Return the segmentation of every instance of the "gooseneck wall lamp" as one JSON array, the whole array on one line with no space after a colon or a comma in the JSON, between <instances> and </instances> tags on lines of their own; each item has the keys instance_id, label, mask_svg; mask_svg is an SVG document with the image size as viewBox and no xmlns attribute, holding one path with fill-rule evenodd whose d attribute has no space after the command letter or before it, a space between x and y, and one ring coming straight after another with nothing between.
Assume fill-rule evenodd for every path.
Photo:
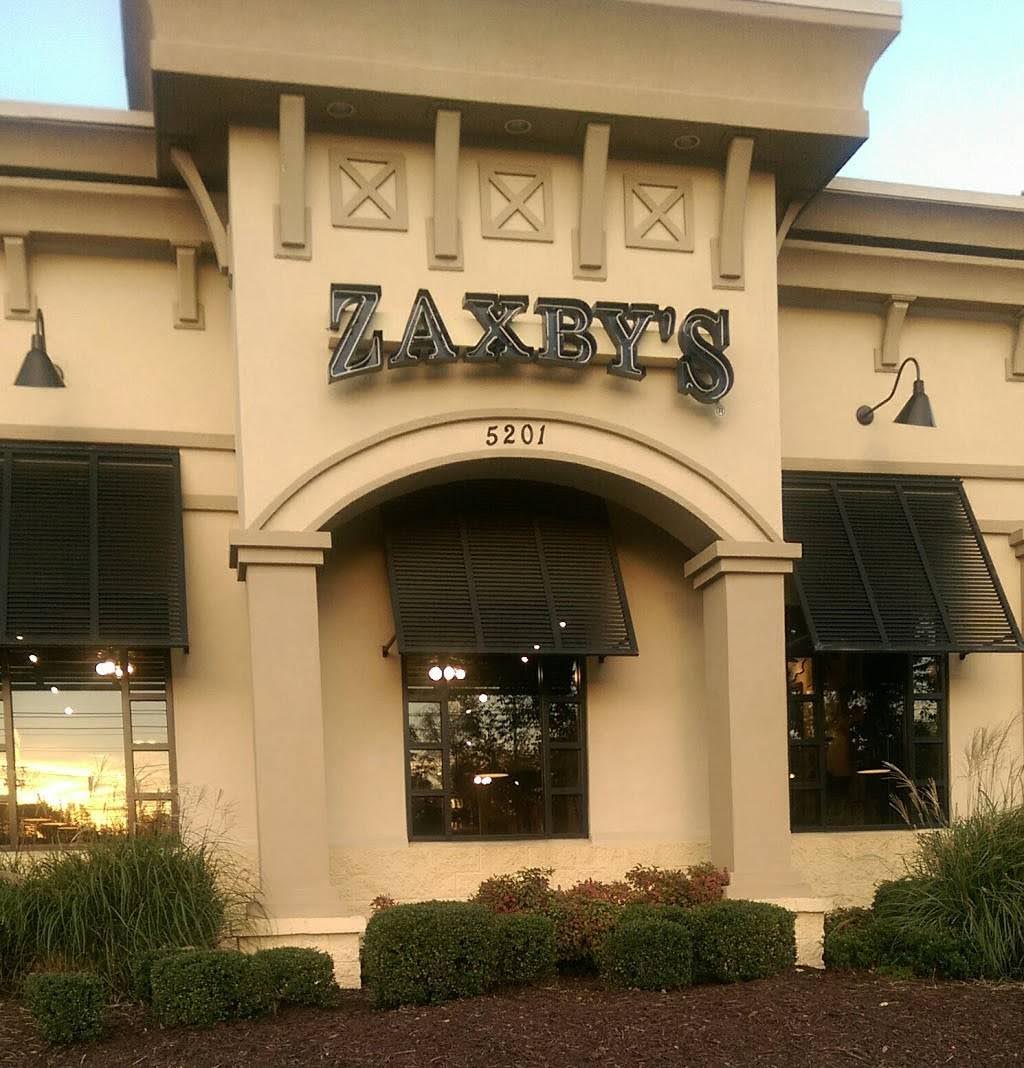
<instances>
[{"instance_id":1,"label":"gooseneck wall lamp","mask_svg":"<svg viewBox=\"0 0 1024 1068\"><path fill-rule=\"evenodd\" d=\"M63 388L65 384L62 368L54 364L47 353L46 346L44 321L42 311L36 311L36 330L32 337L30 349L26 355L14 384L18 386L49 388Z\"/></svg>"},{"instance_id":2,"label":"gooseneck wall lamp","mask_svg":"<svg viewBox=\"0 0 1024 1068\"><path fill-rule=\"evenodd\" d=\"M875 411L889 402L895 395L904 369L909 363L914 365L916 375L911 396L893 421L900 424L927 427L936 427L929 398L926 393L918 362L915 357L907 357L899 366L893 388L884 400L873 406L861 405L856 412L857 421L862 425L867 426L873 422Z\"/></svg>"}]
</instances>

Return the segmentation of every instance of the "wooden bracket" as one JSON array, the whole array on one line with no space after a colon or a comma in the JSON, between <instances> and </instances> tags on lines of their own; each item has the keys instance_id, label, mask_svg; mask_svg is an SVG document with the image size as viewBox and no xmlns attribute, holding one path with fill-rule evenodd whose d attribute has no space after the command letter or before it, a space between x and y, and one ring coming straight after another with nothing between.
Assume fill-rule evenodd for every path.
<instances>
[{"instance_id":1,"label":"wooden bracket","mask_svg":"<svg viewBox=\"0 0 1024 1068\"><path fill-rule=\"evenodd\" d=\"M607 165L610 135L610 125L602 123L588 123L585 134L580 193L578 229L573 231L573 276L579 279L606 280L607 274L605 219L605 200Z\"/></svg>"},{"instance_id":2,"label":"wooden bracket","mask_svg":"<svg viewBox=\"0 0 1024 1068\"><path fill-rule=\"evenodd\" d=\"M4 314L7 319L24 320L34 320L36 312L36 304L31 292L30 283L27 242L26 235L4 235L2 239L5 258L6 290L4 297Z\"/></svg>"},{"instance_id":3,"label":"wooden bracket","mask_svg":"<svg viewBox=\"0 0 1024 1068\"><path fill-rule=\"evenodd\" d=\"M903 327L910 305L916 298L911 295L892 295L885 305L885 319L881 347L874 350L876 372L895 372L900 362L900 344Z\"/></svg>"},{"instance_id":4,"label":"wooden bracket","mask_svg":"<svg viewBox=\"0 0 1024 1068\"><path fill-rule=\"evenodd\" d=\"M712 278L713 289L745 289L744 272L744 237L746 208L754 144L753 139L748 137L733 137L728 147L723 181L719 235L711 240Z\"/></svg>"},{"instance_id":5,"label":"wooden bracket","mask_svg":"<svg viewBox=\"0 0 1024 1068\"><path fill-rule=\"evenodd\" d=\"M786 208L777 230L777 256L781 253L783 245L791 229L806 203L806 199L797 199L790 202Z\"/></svg>"},{"instance_id":6,"label":"wooden bracket","mask_svg":"<svg viewBox=\"0 0 1024 1068\"><path fill-rule=\"evenodd\" d=\"M202 178L189 152L173 146L170 150L170 160L186 184L204 221L212 244L219 269L227 275L230 271L230 260L227 230L219 215Z\"/></svg>"},{"instance_id":7,"label":"wooden bracket","mask_svg":"<svg viewBox=\"0 0 1024 1068\"><path fill-rule=\"evenodd\" d=\"M275 257L310 260L311 256L311 214L306 202L305 100L303 96L282 93L279 99L279 203L274 210L274 231Z\"/></svg>"},{"instance_id":8,"label":"wooden bracket","mask_svg":"<svg viewBox=\"0 0 1024 1068\"><path fill-rule=\"evenodd\" d=\"M1024 309L1020 309L1015 318L1015 330L1013 347L1007 358L1006 367L1006 376L1008 381L1024 381Z\"/></svg>"},{"instance_id":9,"label":"wooden bracket","mask_svg":"<svg viewBox=\"0 0 1024 1068\"><path fill-rule=\"evenodd\" d=\"M459 214L458 180L461 124L461 115L459 111L439 109L436 114L435 131L433 205L433 217L427 220L428 269L461 271L464 267L461 225Z\"/></svg>"},{"instance_id":10,"label":"wooden bracket","mask_svg":"<svg viewBox=\"0 0 1024 1068\"><path fill-rule=\"evenodd\" d=\"M204 309L198 298L198 273L197 269L198 251L194 246L180 246L176 248L177 296L173 311L173 324L175 329L192 329L201 330L205 328Z\"/></svg>"}]
</instances>

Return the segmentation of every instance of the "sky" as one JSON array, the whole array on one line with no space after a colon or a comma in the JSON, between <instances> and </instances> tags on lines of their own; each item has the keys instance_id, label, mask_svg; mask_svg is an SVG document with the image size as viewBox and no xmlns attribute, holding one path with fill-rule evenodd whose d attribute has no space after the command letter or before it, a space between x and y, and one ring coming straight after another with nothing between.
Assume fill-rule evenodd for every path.
<instances>
[{"instance_id":1,"label":"sky","mask_svg":"<svg viewBox=\"0 0 1024 1068\"><path fill-rule=\"evenodd\" d=\"M904 0L903 31L876 65L867 84L865 104L871 115L871 137L842 172L844 176L1015 195L1024 191L1024 51L1024 0ZM126 107L118 0L0 0L0 98L93 106Z\"/></svg>"}]
</instances>

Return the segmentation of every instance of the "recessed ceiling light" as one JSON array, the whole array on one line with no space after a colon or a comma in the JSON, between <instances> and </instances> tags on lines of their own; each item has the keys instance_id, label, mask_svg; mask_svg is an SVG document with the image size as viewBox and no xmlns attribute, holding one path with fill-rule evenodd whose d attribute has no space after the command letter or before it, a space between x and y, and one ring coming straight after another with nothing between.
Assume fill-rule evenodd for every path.
<instances>
[{"instance_id":1,"label":"recessed ceiling light","mask_svg":"<svg viewBox=\"0 0 1024 1068\"><path fill-rule=\"evenodd\" d=\"M350 118L355 114L355 109L354 105L347 101L337 100L329 103L326 108L326 112L329 117L338 120L342 120Z\"/></svg>"},{"instance_id":2,"label":"recessed ceiling light","mask_svg":"<svg viewBox=\"0 0 1024 1068\"><path fill-rule=\"evenodd\" d=\"M522 135L527 134L532 131L533 126L531 121L520 117L507 120L504 124L504 129L506 133L514 135Z\"/></svg>"},{"instance_id":3,"label":"recessed ceiling light","mask_svg":"<svg viewBox=\"0 0 1024 1068\"><path fill-rule=\"evenodd\" d=\"M692 134L684 134L676 137L673 142L673 147L681 151L690 151L698 147L701 142L699 136Z\"/></svg>"}]
</instances>

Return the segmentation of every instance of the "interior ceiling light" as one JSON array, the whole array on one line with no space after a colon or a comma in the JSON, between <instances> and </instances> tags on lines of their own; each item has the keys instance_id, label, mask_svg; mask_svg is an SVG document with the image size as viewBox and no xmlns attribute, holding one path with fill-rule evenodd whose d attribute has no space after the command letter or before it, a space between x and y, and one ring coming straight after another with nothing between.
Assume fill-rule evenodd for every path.
<instances>
[{"instance_id":1,"label":"interior ceiling light","mask_svg":"<svg viewBox=\"0 0 1024 1068\"><path fill-rule=\"evenodd\" d=\"M676 137L673 141L673 147L681 151L690 151L698 147L701 142L699 136L692 134L683 134Z\"/></svg>"},{"instance_id":2,"label":"interior ceiling light","mask_svg":"<svg viewBox=\"0 0 1024 1068\"><path fill-rule=\"evenodd\" d=\"M33 653L34 654L29 654L28 659L30 663L35 664L39 663L39 656Z\"/></svg>"},{"instance_id":3,"label":"interior ceiling light","mask_svg":"<svg viewBox=\"0 0 1024 1068\"><path fill-rule=\"evenodd\" d=\"M62 369L53 363L47 352L43 314L40 309L36 314L36 330L32 337L30 348L24 359L20 370L14 382L16 386L48 388L63 388L65 383Z\"/></svg>"},{"instance_id":4,"label":"interior ceiling light","mask_svg":"<svg viewBox=\"0 0 1024 1068\"><path fill-rule=\"evenodd\" d=\"M532 122L526 118L516 117L507 120L504 124L504 129L506 133L513 135L524 135L530 133L533 127Z\"/></svg>"},{"instance_id":5,"label":"interior ceiling light","mask_svg":"<svg viewBox=\"0 0 1024 1068\"><path fill-rule=\"evenodd\" d=\"M873 406L861 405L856 412L857 421L864 426L870 425L874 419L874 412L892 400L898 388L904 368L911 362L914 366L916 375L911 396L895 418L894 423L925 427L936 427L929 398L926 393L918 362L915 357L908 357L902 361L897 371L893 388L884 400Z\"/></svg>"},{"instance_id":6,"label":"interior ceiling light","mask_svg":"<svg viewBox=\"0 0 1024 1068\"><path fill-rule=\"evenodd\" d=\"M74 709L70 706L66 706L63 711L66 716L70 716L74 714Z\"/></svg>"}]
</instances>

